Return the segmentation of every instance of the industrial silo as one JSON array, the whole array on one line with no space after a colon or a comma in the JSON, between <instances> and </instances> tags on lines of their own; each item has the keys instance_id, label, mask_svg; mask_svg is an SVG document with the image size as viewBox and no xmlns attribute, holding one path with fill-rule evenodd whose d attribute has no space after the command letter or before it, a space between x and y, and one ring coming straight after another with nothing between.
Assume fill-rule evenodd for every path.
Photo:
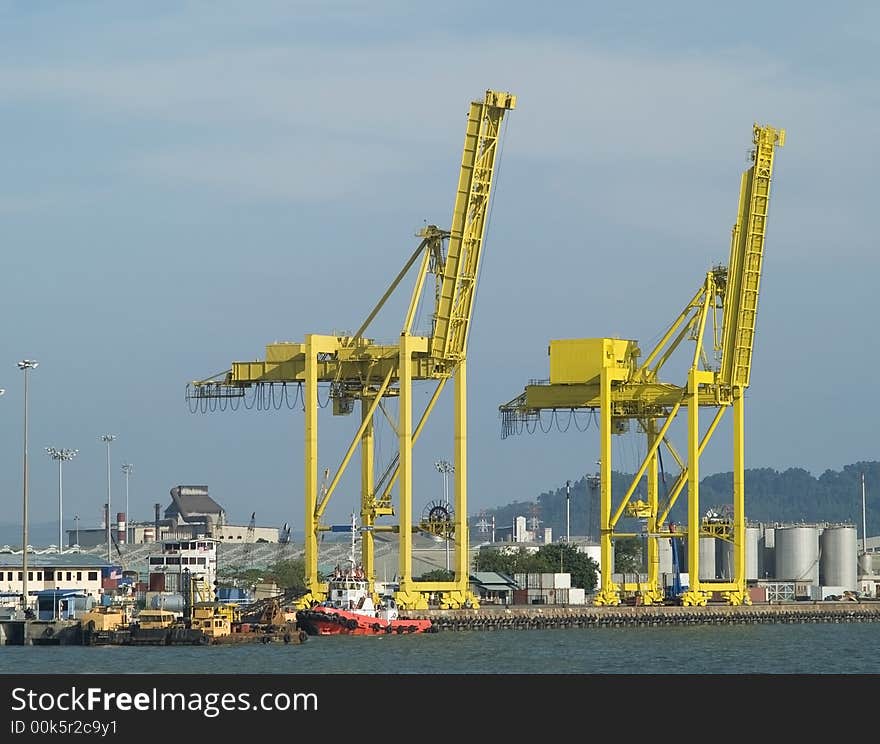
<instances>
[{"instance_id":1,"label":"industrial silo","mask_svg":"<svg viewBox=\"0 0 880 744\"><path fill-rule=\"evenodd\" d=\"M761 531L758 527L747 527L745 533L745 580L756 580L760 577L759 568L759 561L761 550L759 543ZM716 577L723 580L732 581L735 577L735 543L731 540L716 539L716 550L715 557Z\"/></svg>"},{"instance_id":2,"label":"industrial silo","mask_svg":"<svg viewBox=\"0 0 880 744\"><path fill-rule=\"evenodd\" d=\"M670 539L661 537L657 541L658 550L659 570L660 575L672 573L673 569L672 563L672 547Z\"/></svg>"},{"instance_id":3,"label":"industrial silo","mask_svg":"<svg viewBox=\"0 0 880 744\"><path fill-rule=\"evenodd\" d=\"M755 581L763 576L761 569L762 565L763 551L761 544L762 529L755 526L747 526L745 532L745 579L748 581Z\"/></svg>"},{"instance_id":4,"label":"industrial silo","mask_svg":"<svg viewBox=\"0 0 880 744\"><path fill-rule=\"evenodd\" d=\"M850 525L825 526L819 538L820 550L819 573L819 581L822 586L839 587L846 591L856 591L858 587L858 544L856 527Z\"/></svg>"},{"instance_id":5,"label":"industrial silo","mask_svg":"<svg viewBox=\"0 0 880 744\"><path fill-rule=\"evenodd\" d=\"M775 527L775 578L780 581L811 581L813 586L819 586L819 528L813 524Z\"/></svg>"},{"instance_id":6,"label":"industrial silo","mask_svg":"<svg viewBox=\"0 0 880 744\"><path fill-rule=\"evenodd\" d=\"M859 575L867 577L875 574L874 565L873 554L869 553L862 553L859 557L858 561L859 569ZM878 558L880 558L880 554L876 554Z\"/></svg>"},{"instance_id":7,"label":"industrial silo","mask_svg":"<svg viewBox=\"0 0 880 744\"><path fill-rule=\"evenodd\" d=\"M732 580L735 567L735 560L734 543L730 540L719 539L716 539L715 563L716 571L716 578L729 581Z\"/></svg>"},{"instance_id":8,"label":"industrial silo","mask_svg":"<svg viewBox=\"0 0 880 744\"><path fill-rule=\"evenodd\" d=\"M762 526L761 531L761 536L759 540L760 551L759 568L761 574L760 578L765 579L773 579L777 578L775 568L775 527L770 527Z\"/></svg>"},{"instance_id":9,"label":"industrial silo","mask_svg":"<svg viewBox=\"0 0 880 744\"><path fill-rule=\"evenodd\" d=\"M713 580L717 578L716 573L716 538L708 537L701 537L699 540L699 568L698 572L700 580Z\"/></svg>"}]
</instances>

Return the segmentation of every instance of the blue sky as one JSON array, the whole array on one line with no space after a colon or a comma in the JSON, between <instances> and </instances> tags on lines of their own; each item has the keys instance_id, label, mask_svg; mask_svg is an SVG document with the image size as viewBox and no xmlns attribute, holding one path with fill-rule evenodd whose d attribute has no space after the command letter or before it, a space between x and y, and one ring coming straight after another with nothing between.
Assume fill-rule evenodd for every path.
<instances>
[{"instance_id":1,"label":"blue sky","mask_svg":"<svg viewBox=\"0 0 880 744\"><path fill-rule=\"evenodd\" d=\"M106 494L105 432L118 435L110 450L113 512L124 507L123 462L131 462L130 516L147 520L176 484L206 484L234 521L302 527L302 412L189 413L184 397L186 383L263 355L265 343L358 327L417 245L414 234L424 222L449 226L468 103L489 88L513 91L519 102L507 121L469 348L469 512L534 497L594 470L599 448L595 429L502 437L497 407L548 372L547 345L551 338L621 336L650 345L693 295L710 265L727 260L741 171L746 167L753 121L787 129L787 142L776 158L752 379L746 414L747 467L827 469L876 458L877 402L869 395L880 360L872 311L878 264L875 233L878 99L877 73L879 13L870 3L838 3L833 10L750 2L709 10L705 3L525 4L445 3L429 10L411 3L0 2L0 228L5 256L0 281L4 362L0 359L0 478L6 523L21 519L24 379L15 362L28 357L41 362L30 378L29 442L31 521L57 520L57 466L43 451L48 446L80 450L64 468L65 522L97 525ZM450 399L445 400L416 449L415 510L443 495L435 459L451 459ZM356 427L355 418L321 419L321 467L336 468ZM344 522L357 502L357 481L344 480L328 509L329 521ZM704 474L731 469L723 431L701 461ZM640 443L619 438L615 468L635 469ZM394 338L402 322L402 311L381 317L373 337ZM379 433L378 463L387 462L396 444L389 430Z\"/></svg>"}]
</instances>

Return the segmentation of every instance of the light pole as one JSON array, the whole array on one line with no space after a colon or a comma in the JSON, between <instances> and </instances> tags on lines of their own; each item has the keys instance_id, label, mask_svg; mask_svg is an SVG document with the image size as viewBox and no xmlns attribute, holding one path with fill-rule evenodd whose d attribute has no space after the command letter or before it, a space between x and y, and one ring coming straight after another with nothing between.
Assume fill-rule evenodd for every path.
<instances>
[{"instance_id":1,"label":"light pole","mask_svg":"<svg viewBox=\"0 0 880 744\"><path fill-rule=\"evenodd\" d=\"M444 504L446 511L447 522L444 533L445 543L445 551L446 567L447 573L450 569L449 542L449 535L448 531L449 525L449 507L448 484L448 475L454 471L454 467L446 460L440 460L435 463L435 467L443 475L444 489Z\"/></svg>"},{"instance_id":2,"label":"light pole","mask_svg":"<svg viewBox=\"0 0 880 744\"><path fill-rule=\"evenodd\" d=\"M28 414L28 386L30 370L37 368L38 361L26 359L18 362L18 368L24 372L24 421L23 454L23 526L22 531L23 535L22 546L22 605L24 612L28 611L28 569L27 555L28 537L28 511L29 489L28 446L28 427L29 423Z\"/></svg>"},{"instance_id":3,"label":"light pole","mask_svg":"<svg viewBox=\"0 0 880 744\"><path fill-rule=\"evenodd\" d=\"M58 547L59 553L63 553L63 503L62 472L63 462L71 460L77 455L79 450L62 448L45 447L47 454L53 459L58 460L59 470L58 490L59 498L59 542Z\"/></svg>"},{"instance_id":4,"label":"light pole","mask_svg":"<svg viewBox=\"0 0 880 744\"><path fill-rule=\"evenodd\" d=\"M106 524L107 546L107 557L108 563L112 561L111 544L111 490L110 467L110 445L117 437L112 434L106 434L101 436L101 441L105 442L107 455L107 509Z\"/></svg>"},{"instance_id":5,"label":"light pole","mask_svg":"<svg viewBox=\"0 0 880 744\"><path fill-rule=\"evenodd\" d=\"M79 522L80 518L78 514L74 516L74 519L76 536L75 538L77 547L79 547Z\"/></svg>"},{"instance_id":6,"label":"light pole","mask_svg":"<svg viewBox=\"0 0 880 744\"><path fill-rule=\"evenodd\" d=\"M571 487L570 480L566 480L566 542L569 543L570 541L570 495Z\"/></svg>"},{"instance_id":7,"label":"light pole","mask_svg":"<svg viewBox=\"0 0 880 744\"><path fill-rule=\"evenodd\" d=\"M864 471L860 473L861 484L862 508L863 537L862 544L862 552L867 553L866 541L867 537L866 526L866 512L865 477Z\"/></svg>"},{"instance_id":8,"label":"light pole","mask_svg":"<svg viewBox=\"0 0 880 744\"><path fill-rule=\"evenodd\" d=\"M129 526L131 523L129 512L129 478L134 466L130 463L125 463L120 467L125 476L126 491L125 504L125 518L126 532L125 541L128 545Z\"/></svg>"}]
</instances>

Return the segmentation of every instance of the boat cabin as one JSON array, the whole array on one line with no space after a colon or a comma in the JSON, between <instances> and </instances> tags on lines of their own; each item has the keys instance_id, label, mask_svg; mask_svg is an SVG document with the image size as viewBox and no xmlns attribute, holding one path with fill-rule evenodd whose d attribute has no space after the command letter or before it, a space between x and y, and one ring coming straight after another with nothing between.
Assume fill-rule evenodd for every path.
<instances>
[{"instance_id":1,"label":"boat cabin","mask_svg":"<svg viewBox=\"0 0 880 744\"><path fill-rule=\"evenodd\" d=\"M168 610L158 609L144 609L139 612L136 619L137 626L142 629L162 629L171 627L177 618L176 614Z\"/></svg>"}]
</instances>

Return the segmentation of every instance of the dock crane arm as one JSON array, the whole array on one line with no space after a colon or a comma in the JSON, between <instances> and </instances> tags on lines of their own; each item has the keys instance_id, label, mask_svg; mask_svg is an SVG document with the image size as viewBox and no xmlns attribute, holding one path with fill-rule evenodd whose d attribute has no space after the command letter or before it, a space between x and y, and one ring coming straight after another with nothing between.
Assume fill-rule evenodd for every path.
<instances>
[{"instance_id":1,"label":"dock crane arm","mask_svg":"<svg viewBox=\"0 0 880 744\"><path fill-rule=\"evenodd\" d=\"M466 493L466 349L499 155L501 126L506 112L516 107L516 95L488 89L482 99L470 103L451 227L448 231L429 224L417 234L422 240L355 334L308 334L303 342L278 342L267 345L264 359L233 363L228 371L190 383L186 390L191 412L225 408L225 399L243 398L245 389L299 384L305 418L304 484L306 581L312 598L320 598L327 588L317 571L318 532L328 529L320 523L327 504L358 446L361 452L361 518L365 531L362 546L364 571L374 580L373 532L389 527L374 525L377 517L394 515L389 491L397 484L400 551L398 605L403 608L421 608L429 594L440 594L451 607L478 600L469 590ZM413 524L412 503L413 446L445 383L454 379L455 523L455 579L451 582L416 582L412 575L412 532L419 528ZM329 384L333 415L349 415L358 400L361 405L360 424L326 491L318 490L318 384ZM398 342L380 344L364 335L386 303L412 269L417 274ZM377 484L374 471L374 419L385 397L398 399L399 420L395 426L399 450L394 465L382 474ZM427 274L434 274L434 303L431 332L418 336L413 327L417 307L427 290ZM424 399L414 397L412 387L415 381L432 381L436 387L413 430L414 403L421 405ZM220 399L219 406L205 405L205 399Z\"/></svg>"},{"instance_id":2,"label":"dock crane arm","mask_svg":"<svg viewBox=\"0 0 880 744\"><path fill-rule=\"evenodd\" d=\"M745 389L749 385L764 248L775 147L783 147L785 140L785 130L756 124L753 128L753 165L742 174L738 218L733 228L723 307L721 383Z\"/></svg>"}]
</instances>

